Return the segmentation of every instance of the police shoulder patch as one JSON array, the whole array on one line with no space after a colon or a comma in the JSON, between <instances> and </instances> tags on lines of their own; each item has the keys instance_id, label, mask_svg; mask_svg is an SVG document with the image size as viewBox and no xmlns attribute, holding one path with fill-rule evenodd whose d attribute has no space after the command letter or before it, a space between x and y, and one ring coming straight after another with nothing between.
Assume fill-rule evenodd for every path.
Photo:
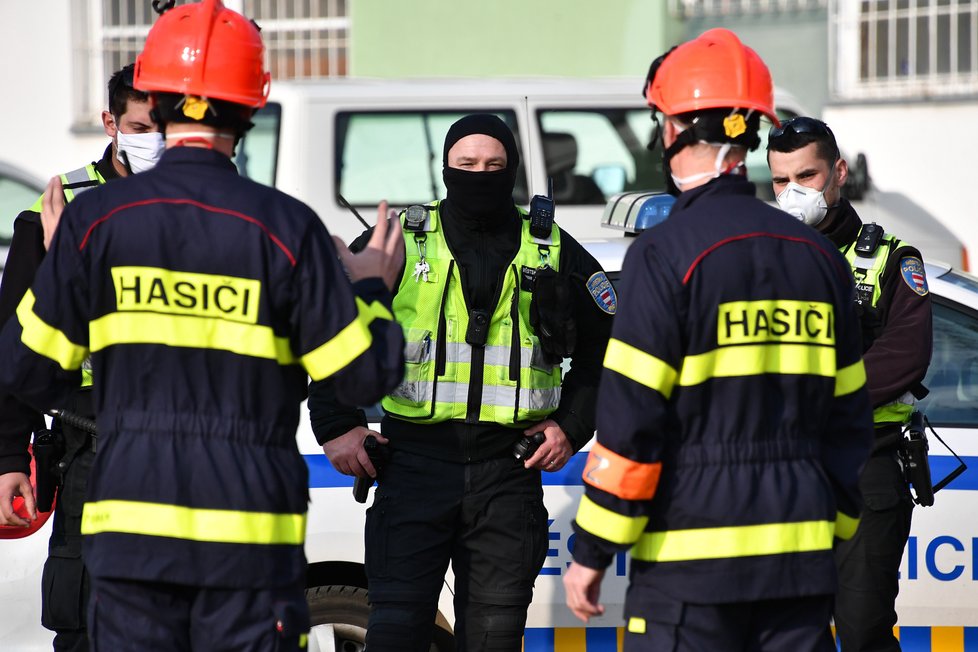
<instances>
[{"instance_id":1,"label":"police shoulder patch","mask_svg":"<svg viewBox=\"0 0 978 652\"><path fill-rule=\"evenodd\" d=\"M602 271L591 275L586 284L588 290L592 296L596 304L600 309L608 314L615 315L617 307L617 297L614 288L605 273Z\"/></svg>"},{"instance_id":2,"label":"police shoulder patch","mask_svg":"<svg viewBox=\"0 0 978 652\"><path fill-rule=\"evenodd\" d=\"M903 279L910 289L920 296L926 296L929 291L927 284L923 262L918 257L908 256L901 259L900 264L900 268Z\"/></svg>"}]
</instances>

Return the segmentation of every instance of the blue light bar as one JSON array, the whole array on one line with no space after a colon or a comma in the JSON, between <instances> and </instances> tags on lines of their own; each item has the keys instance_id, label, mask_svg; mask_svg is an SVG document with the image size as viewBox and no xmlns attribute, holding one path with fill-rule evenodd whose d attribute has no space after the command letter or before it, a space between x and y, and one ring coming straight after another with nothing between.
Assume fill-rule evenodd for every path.
<instances>
[{"instance_id":1,"label":"blue light bar","mask_svg":"<svg viewBox=\"0 0 978 652\"><path fill-rule=\"evenodd\" d=\"M629 233L637 234L662 222L668 217L675 202L675 197L669 194L661 192L629 192L613 196L606 206L602 219L602 224L608 227L622 230Z\"/></svg>"}]
</instances>

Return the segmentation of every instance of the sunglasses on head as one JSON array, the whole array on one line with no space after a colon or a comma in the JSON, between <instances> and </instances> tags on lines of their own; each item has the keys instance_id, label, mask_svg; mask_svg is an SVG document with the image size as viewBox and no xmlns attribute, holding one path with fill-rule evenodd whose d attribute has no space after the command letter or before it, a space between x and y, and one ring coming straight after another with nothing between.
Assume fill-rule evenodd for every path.
<instances>
[{"instance_id":1,"label":"sunglasses on head","mask_svg":"<svg viewBox=\"0 0 978 652\"><path fill-rule=\"evenodd\" d=\"M828 126L820 120L805 116L800 116L782 122L780 127L772 126L769 132L769 140L779 138L787 134L809 134L819 136L828 136L835 140L834 134Z\"/></svg>"}]
</instances>

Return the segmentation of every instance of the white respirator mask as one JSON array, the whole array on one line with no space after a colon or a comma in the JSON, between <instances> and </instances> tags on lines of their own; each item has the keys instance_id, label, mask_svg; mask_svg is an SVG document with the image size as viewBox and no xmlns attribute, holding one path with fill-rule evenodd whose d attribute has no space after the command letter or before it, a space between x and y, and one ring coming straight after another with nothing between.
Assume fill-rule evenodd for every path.
<instances>
[{"instance_id":1,"label":"white respirator mask","mask_svg":"<svg viewBox=\"0 0 978 652\"><path fill-rule=\"evenodd\" d=\"M825 188L826 190L831 179L822 190L806 187L790 181L776 198L779 208L808 225L814 227L822 221L827 213L828 206L824 196Z\"/></svg>"},{"instance_id":2,"label":"white respirator mask","mask_svg":"<svg viewBox=\"0 0 978 652\"><path fill-rule=\"evenodd\" d=\"M165 148L163 135L157 132L134 134L125 134L120 129L117 133L117 159L133 173L139 173L150 169L156 165Z\"/></svg>"}]
</instances>

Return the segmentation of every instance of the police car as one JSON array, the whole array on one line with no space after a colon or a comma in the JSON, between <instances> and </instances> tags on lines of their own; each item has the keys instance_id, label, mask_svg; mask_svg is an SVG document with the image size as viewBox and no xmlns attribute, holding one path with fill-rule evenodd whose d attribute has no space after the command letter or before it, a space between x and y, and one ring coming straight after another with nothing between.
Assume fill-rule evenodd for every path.
<instances>
[{"instance_id":1,"label":"police car","mask_svg":"<svg viewBox=\"0 0 978 652\"><path fill-rule=\"evenodd\" d=\"M913 528L901 569L898 636L905 652L978 652L978 521L973 517L978 511L978 278L938 263L927 263L926 272L934 307L934 356L925 383L932 393L920 404L934 429L969 468L936 495L934 506L915 510ZM306 548L309 563L307 595L314 624L308 645L311 652L362 650L368 610L363 558L364 506L352 500L352 478L334 472L314 439L305 408L296 441L310 468L310 504ZM607 613L584 626L565 607L561 578L571 560L572 523L583 488L581 474L587 453L582 450L560 472L543 474L546 504L550 515L548 556L538 579L529 611L524 646L526 652L600 652L621 650L623 607L629 560L621 553L608 570L601 592ZM0 540L0 640L4 651L50 650L52 634L40 627L40 583L51 523L24 539ZM667 217L672 198L647 194L615 197L605 212L606 225L632 235ZM620 236L582 242L615 281L626 250L633 238ZM438 632L431 650L450 650L454 617L451 589L454 580L449 574L439 603ZM930 433L930 463L935 483L959 465L959 460Z\"/></svg>"}]
</instances>

